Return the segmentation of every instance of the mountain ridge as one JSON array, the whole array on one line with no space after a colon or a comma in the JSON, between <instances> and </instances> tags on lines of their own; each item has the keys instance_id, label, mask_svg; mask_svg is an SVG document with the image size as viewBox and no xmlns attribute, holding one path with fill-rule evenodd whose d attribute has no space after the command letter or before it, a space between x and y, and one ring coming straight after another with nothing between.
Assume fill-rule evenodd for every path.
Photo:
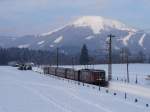
<instances>
[{"instance_id":1,"label":"mountain ridge","mask_svg":"<svg viewBox=\"0 0 150 112\"><path fill-rule=\"evenodd\" d=\"M73 52L79 52L83 44L87 44L89 50L93 51L99 49L106 49L106 44L108 39L107 34L112 34L116 36L117 37L113 39L113 49L118 50L125 47L129 48L131 52L137 52L142 51L145 53L150 53L150 47L149 43L150 41L149 34L134 28L132 28L119 21L105 18L100 16L84 16L79 18L73 22L59 28L43 34L36 36L24 36L19 38L13 39L0 39L0 46L5 47L11 47L28 48L35 49L50 50L54 50L58 47L60 47L63 51L68 53Z\"/></svg>"}]
</instances>

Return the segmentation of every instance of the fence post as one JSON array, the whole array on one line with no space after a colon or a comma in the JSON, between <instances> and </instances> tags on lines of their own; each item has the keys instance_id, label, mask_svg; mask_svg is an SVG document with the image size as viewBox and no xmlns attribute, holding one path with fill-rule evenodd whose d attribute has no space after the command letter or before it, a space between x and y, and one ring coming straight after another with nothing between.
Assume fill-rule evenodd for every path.
<instances>
[{"instance_id":1,"label":"fence post","mask_svg":"<svg viewBox=\"0 0 150 112\"><path fill-rule=\"evenodd\" d=\"M83 81L83 85L84 87L84 83Z\"/></svg>"},{"instance_id":2,"label":"fence post","mask_svg":"<svg viewBox=\"0 0 150 112\"><path fill-rule=\"evenodd\" d=\"M137 84L138 83L138 79L136 74L136 79L135 83Z\"/></svg>"},{"instance_id":3,"label":"fence post","mask_svg":"<svg viewBox=\"0 0 150 112\"><path fill-rule=\"evenodd\" d=\"M106 89L106 93L110 92L108 91L110 90Z\"/></svg>"},{"instance_id":4,"label":"fence post","mask_svg":"<svg viewBox=\"0 0 150 112\"><path fill-rule=\"evenodd\" d=\"M139 102L138 101L137 97L135 100L135 103Z\"/></svg>"},{"instance_id":5,"label":"fence post","mask_svg":"<svg viewBox=\"0 0 150 112\"><path fill-rule=\"evenodd\" d=\"M146 104L146 107L149 107L149 104Z\"/></svg>"},{"instance_id":6,"label":"fence post","mask_svg":"<svg viewBox=\"0 0 150 112\"><path fill-rule=\"evenodd\" d=\"M127 99L127 94L125 92L125 99Z\"/></svg>"},{"instance_id":7,"label":"fence post","mask_svg":"<svg viewBox=\"0 0 150 112\"><path fill-rule=\"evenodd\" d=\"M117 80L118 82L118 78L117 76Z\"/></svg>"},{"instance_id":8,"label":"fence post","mask_svg":"<svg viewBox=\"0 0 150 112\"><path fill-rule=\"evenodd\" d=\"M114 96L118 95L116 94L118 93L114 93Z\"/></svg>"}]
</instances>

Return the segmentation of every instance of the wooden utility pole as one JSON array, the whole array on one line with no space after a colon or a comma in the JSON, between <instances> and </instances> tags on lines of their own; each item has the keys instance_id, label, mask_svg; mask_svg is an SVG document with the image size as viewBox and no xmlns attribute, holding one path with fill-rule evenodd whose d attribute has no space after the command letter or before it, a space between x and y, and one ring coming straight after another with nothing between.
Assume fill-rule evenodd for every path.
<instances>
[{"instance_id":1,"label":"wooden utility pole","mask_svg":"<svg viewBox=\"0 0 150 112\"><path fill-rule=\"evenodd\" d=\"M57 48L57 56L55 57L57 57L56 61L57 65L57 69L59 65L59 48Z\"/></svg>"},{"instance_id":2,"label":"wooden utility pole","mask_svg":"<svg viewBox=\"0 0 150 112\"><path fill-rule=\"evenodd\" d=\"M129 64L128 57L128 53L126 53L126 57L127 67L127 82L129 83L130 82L129 77Z\"/></svg>"},{"instance_id":3,"label":"wooden utility pole","mask_svg":"<svg viewBox=\"0 0 150 112\"><path fill-rule=\"evenodd\" d=\"M122 47L120 54L121 52L121 58L120 56L121 60L122 65L124 62L124 49Z\"/></svg>"},{"instance_id":4,"label":"wooden utility pole","mask_svg":"<svg viewBox=\"0 0 150 112\"><path fill-rule=\"evenodd\" d=\"M72 69L74 69L74 64L75 66L74 61L74 57L72 57Z\"/></svg>"},{"instance_id":5,"label":"wooden utility pole","mask_svg":"<svg viewBox=\"0 0 150 112\"><path fill-rule=\"evenodd\" d=\"M126 66L127 70L126 74L127 72L127 82L129 83L130 82L129 71L129 63L128 50L126 49L122 49L123 53L123 55L125 58Z\"/></svg>"},{"instance_id":6,"label":"wooden utility pole","mask_svg":"<svg viewBox=\"0 0 150 112\"><path fill-rule=\"evenodd\" d=\"M109 40L109 57L108 70L108 80L109 82L112 78L112 37L116 37L114 35L110 34L109 36L108 34Z\"/></svg>"}]
</instances>

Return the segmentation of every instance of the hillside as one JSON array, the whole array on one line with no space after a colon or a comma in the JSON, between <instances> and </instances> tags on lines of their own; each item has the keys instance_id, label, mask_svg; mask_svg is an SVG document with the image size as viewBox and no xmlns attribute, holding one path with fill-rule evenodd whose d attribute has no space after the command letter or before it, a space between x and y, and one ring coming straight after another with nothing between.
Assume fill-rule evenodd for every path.
<instances>
[{"instance_id":1,"label":"hillside","mask_svg":"<svg viewBox=\"0 0 150 112\"><path fill-rule=\"evenodd\" d=\"M150 46L149 44L150 40L149 36L150 37L149 33L130 27L116 20L108 19L103 17L97 16L84 16L79 18L73 22L52 31L44 33L40 35L31 35L20 37L1 37L0 40L0 46L4 47L8 47L29 48L35 49L50 50L54 50L57 48L55 47L60 47L63 52L68 53L78 53L81 47L85 42L87 44L90 51L96 51L100 49L106 49L107 43L108 43L108 39L107 34L112 34L116 36L113 40L113 49L115 50L119 50L126 47L130 49L132 53L137 53L140 51L142 51L146 53L150 53Z\"/></svg>"}]
</instances>

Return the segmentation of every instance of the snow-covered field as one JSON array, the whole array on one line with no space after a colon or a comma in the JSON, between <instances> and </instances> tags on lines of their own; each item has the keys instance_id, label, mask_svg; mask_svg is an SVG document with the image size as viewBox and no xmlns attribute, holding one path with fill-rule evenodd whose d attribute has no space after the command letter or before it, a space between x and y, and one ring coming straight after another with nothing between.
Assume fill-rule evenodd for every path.
<instances>
[{"instance_id":1,"label":"snow-covered field","mask_svg":"<svg viewBox=\"0 0 150 112\"><path fill-rule=\"evenodd\" d=\"M135 84L136 78L137 76L138 83L139 85L143 85L149 87L150 87L150 81L146 81L145 78L148 76L146 75L150 75L150 64L129 64L129 71L130 79L130 83ZM113 64L112 67L112 76L114 81L116 81L118 77L118 81L122 81L123 79L124 83L127 78L127 65L125 64ZM87 67L79 65L78 66L74 66L75 69L88 68L103 69L107 72L105 73L108 74L108 65L103 64L101 65L90 65ZM67 67L73 67L71 66L65 66L65 67L69 68Z\"/></svg>"},{"instance_id":2,"label":"snow-covered field","mask_svg":"<svg viewBox=\"0 0 150 112\"><path fill-rule=\"evenodd\" d=\"M116 91L115 89L107 88L103 88L99 91L98 87L93 85L87 85L87 83L84 87L82 84L79 85L73 81L66 80L52 76L48 76L44 75L31 71L20 71L15 68L5 66L7 67L0 67L0 112L149 112L150 110L150 106L146 108L146 104L150 104L150 98L145 96L143 96L127 93L127 99L124 98L124 92L122 91ZM135 98L137 98L139 102L135 102ZM115 96L114 93L118 93ZM121 83L122 82L117 82L117 83ZM108 93L105 91L108 90ZM115 84L116 82L114 82L114 86Z\"/></svg>"},{"instance_id":3,"label":"snow-covered field","mask_svg":"<svg viewBox=\"0 0 150 112\"><path fill-rule=\"evenodd\" d=\"M142 96L148 98L150 98L150 80L146 80L147 75L150 75L150 64L129 64L129 69L130 83L127 83L127 65L125 64L113 64L112 67L112 78L113 78L111 82L110 81L110 85L109 89L115 90L123 92L126 92L135 95ZM101 69L105 70L107 75L108 75L108 66L107 64L104 64L100 65L94 65L82 66L80 65L74 66L75 70L76 69L88 68ZM67 68L69 67L73 67L72 66L63 66ZM135 83L136 81L137 78L137 83Z\"/></svg>"}]
</instances>

